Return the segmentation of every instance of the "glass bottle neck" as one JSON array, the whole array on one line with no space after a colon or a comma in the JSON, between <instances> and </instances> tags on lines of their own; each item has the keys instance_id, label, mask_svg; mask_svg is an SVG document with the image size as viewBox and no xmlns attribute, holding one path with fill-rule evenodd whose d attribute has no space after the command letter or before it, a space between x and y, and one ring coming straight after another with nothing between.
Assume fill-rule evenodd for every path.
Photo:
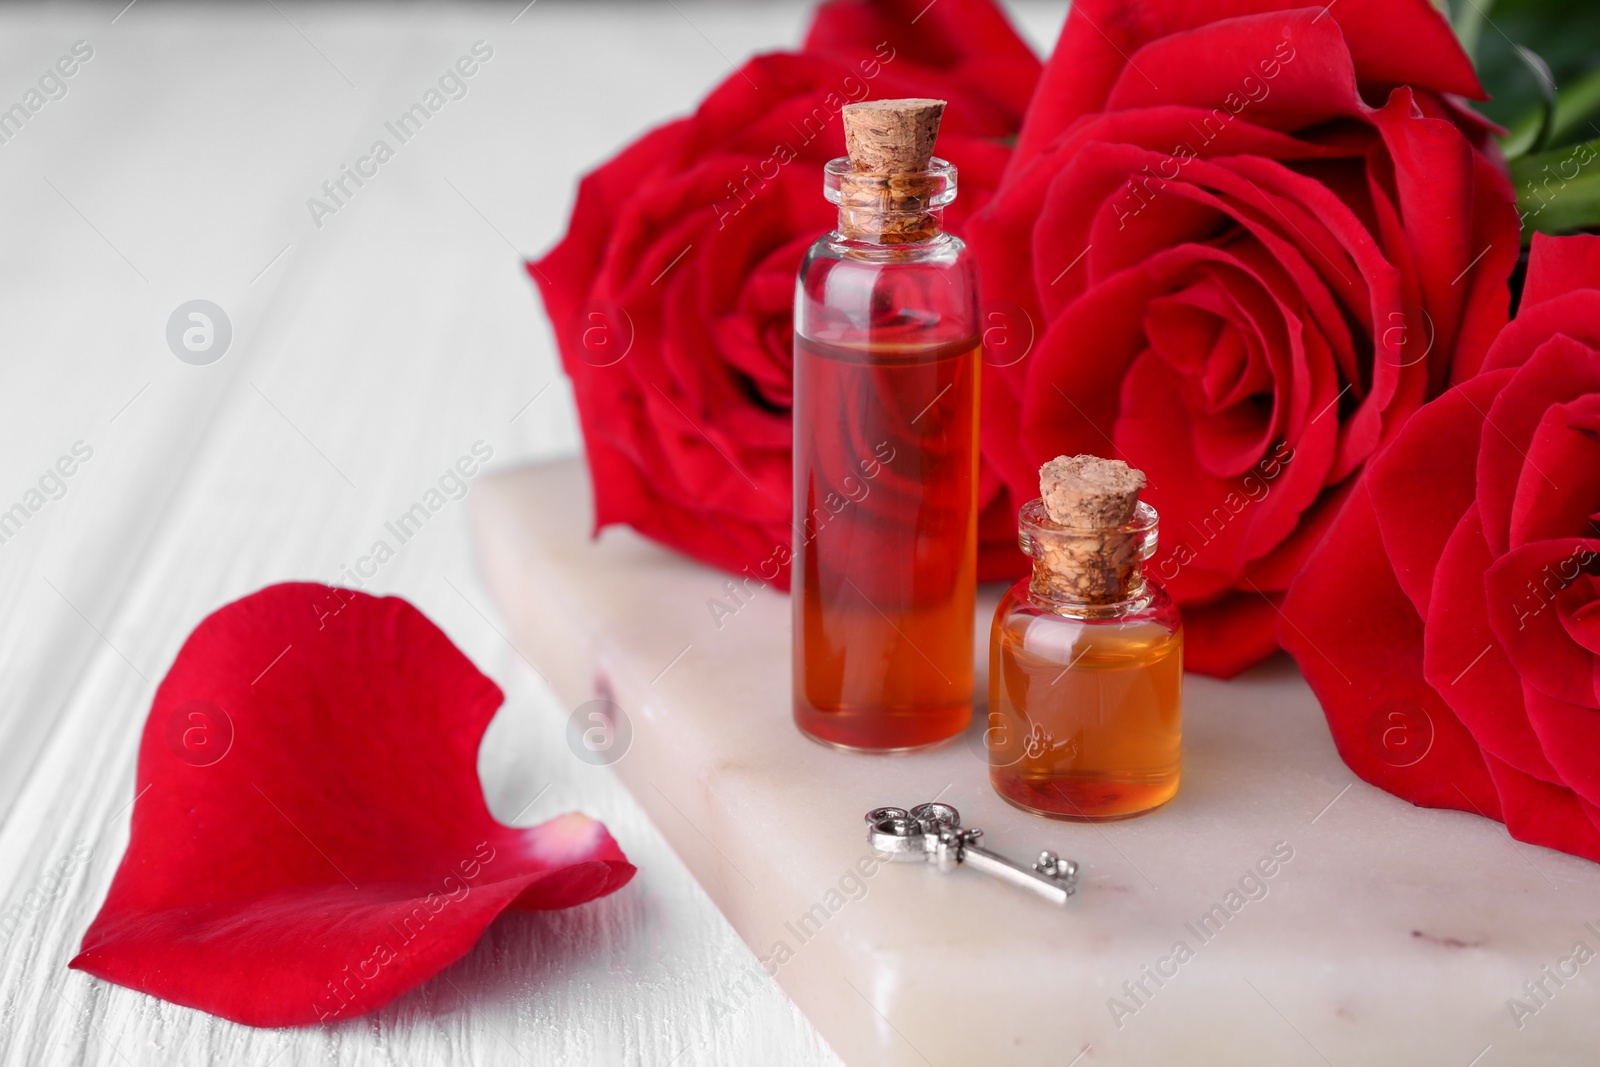
<instances>
[{"instance_id":1,"label":"glass bottle neck","mask_svg":"<svg viewBox=\"0 0 1600 1067\"><path fill-rule=\"evenodd\" d=\"M1112 618L1138 611L1149 604L1152 593L1141 567L1155 553L1159 517L1150 505L1140 502L1130 523L1111 529L1082 529L1059 526L1050 520L1041 499L1027 502L1019 512L1019 545L1034 562L1029 588L1031 599L1049 611L1080 618Z\"/></svg>"},{"instance_id":2,"label":"glass bottle neck","mask_svg":"<svg viewBox=\"0 0 1600 1067\"><path fill-rule=\"evenodd\" d=\"M943 207L924 211L882 211L875 208L854 207L841 203L839 207L837 231L843 240L873 244L894 245L926 243L935 239L943 232Z\"/></svg>"},{"instance_id":3,"label":"glass bottle neck","mask_svg":"<svg viewBox=\"0 0 1600 1067\"><path fill-rule=\"evenodd\" d=\"M1107 600L1089 600L1070 588L1063 588L1056 573L1043 561L1035 561L1029 584L1029 599L1038 606L1064 616L1087 619L1115 618L1143 610L1151 601L1150 589L1145 581L1140 564L1134 564L1119 576L1121 588L1117 597Z\"/></svg>"},{"instance_id":4,"label":"glass bottle neck","mask_svg":"<svg viewBox=\"0 0 1600 1067\"><path fill-rule=\"evenodd\" d=\"M856 171L847 156L830 161L824 168L824 190L826 198L839 207L837 232L843 240L870 244L895 245L926 243L938 237L943 231L943 210L956 196L956 168L941 159L932 158L926 171L885 174Z\"/></svg>"}]
</instances>

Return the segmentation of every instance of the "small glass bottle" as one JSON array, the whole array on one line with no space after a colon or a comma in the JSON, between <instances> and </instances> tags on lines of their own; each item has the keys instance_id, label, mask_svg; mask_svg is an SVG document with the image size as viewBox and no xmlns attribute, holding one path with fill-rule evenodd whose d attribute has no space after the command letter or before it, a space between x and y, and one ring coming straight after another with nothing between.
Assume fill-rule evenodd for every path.
<instances>
[{"instance_id":1,"label":"small glass bottle","mask_svg":"<svg viewBox=\"0 0 1600 1067\"><path fill-rule=\"evenodd\" d=\"M1087 821L1118 819L1153 810L1176 795L1180 778L1182 634L1179 612L1159 583L1144 574L1142 565L1156 550L1158 515L1137 497L1144 476L1118 461L1080 456L1054 459L1041 470L1041 496L1020 508L1019 544L1034 561L1032 575L1017 582L1000 600L991 635L988 749L992 785L1002 798L1022 809L1052 818Z\"/></svg>"},{"instance_id":2,"label":"small glass bottle","mask_svg":"<svg viewBox=\"0 0 1600 1067\"><path fill-rule=\"evenodd\" d=\"M931 155L943 101L912 99L851 104L842 111L850 155L826 165L825 196L840 207L838 228L812 245L799 271L795 309L794 518L792 547L793 705L796 725L811 738L850 750L905 751L932 746L963 733L971 715L976 567L976 504L979 317L975 266L965 244L942 230L943 209L956 197L956 169Z\"/></svg>"}]
</instances>

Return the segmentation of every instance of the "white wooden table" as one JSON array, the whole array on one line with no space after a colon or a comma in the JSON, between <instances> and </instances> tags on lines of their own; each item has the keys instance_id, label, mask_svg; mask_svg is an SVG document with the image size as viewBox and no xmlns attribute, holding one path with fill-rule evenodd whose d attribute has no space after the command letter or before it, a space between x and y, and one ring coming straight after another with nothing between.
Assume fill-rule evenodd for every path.
<instances>
[{"instance_id":1,"label":"white wooden table","mask_svg":"<svg viewBox=\"0 0 1600 1067\"><path fill-rule=\"evenodd\" d=\"M494 449L494 466L576 450L575 420L546 326L517 258L547 248L563 230L576 176L649 126L687 110L743 56L796 41L805 17L802 5L536 3L449 8L265 4L174 7L116 3L0 8L0 107L9 107L80 40L93 54L0 150L0 512L25 499L44 471L79 442L93 454L0 548L0 909L22 909L15 933L0 941L0 1063L467 1063L819 1064L839 1061L774 983L759 983L731 1017L714 1017L710 999L727 974L751 971L754 959L609 770L577 762L562 740L567 712L513 651L471 561L465 503L453 502L366 585L414 600L509 694L483 748L482 773L492 809L528 824L577 807L606 821L641 873L616 897L535 922L501 922L447 975L375 1015L329 1028L251 1030L65 970L126 845L137 738L154 689L190 628L217 606L275 580L335 579L475 441ZM305 202L478 40L495 50L468 88L333 216L314 222ZM209 366L180 362L167 343L168 317L196 298L219 305L232 327L229 350ZM76 849L93 848L53 895L38 892L44 875ZM1064 14L1044 4L1025 12L1035 41L1049 41Z\"/></svg>"}]
</instances>

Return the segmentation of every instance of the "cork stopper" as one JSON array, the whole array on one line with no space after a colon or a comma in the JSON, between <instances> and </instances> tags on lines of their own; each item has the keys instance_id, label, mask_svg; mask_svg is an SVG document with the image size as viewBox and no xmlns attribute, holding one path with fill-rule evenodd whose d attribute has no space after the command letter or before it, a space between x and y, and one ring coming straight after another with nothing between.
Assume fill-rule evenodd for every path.
<instances>
[{"instance_id":1,"label":"cork stopper","mask_svg":"<svg viewBox=\"0 0 1600 1067\"><path fill-rule=\"evenodd\" d=\"M936 205L935 195L942 186L929 179L933 153L945 101L928 98L866 101L845 106L841 111L851 171L839 181L840 231L850 239L886 244L926 241L940 233L939 219L931 209Z\"/></svg>"},{"instance_id":2,"label":"cork stopper","mask_svg":"<svg viewBox=\"0 0 1600 1067\"><path fill-rule=\"evenodd\" d=\"M842 113L848 155L855 170L862 173L884 175L928 170L946 101L927 98L868 101L844 106Z\"/></svg>"},{"instance_id":3,"label":"cork stopper","mask_svg":"<svg viewBox=\"0 0 1600 1067\"><path fill-rule=\"evenodd\" d=\"M1154 549L1154 525L1135 523L1140 493L1146 483L1144 474L1120 461L1085 455L1056 457L1040 468L1041 500L1028 507L1040 509L1026 545L1035 561L1032 590L1051 599L1090 605L1112 605L1138 595L1144 588L1140 565L1145 555ZM1024 508L1024 525L1029 521L1029 508Z\"/></svg>"},{"instance_id":4,"label":"cork stopper","mask_svg":"<svg viewBox=\"0 0 1600 1067\"><path fill-rule=\"evenodd\" d=\"M1147 483L1144 474L1121 461L1081 454L1071 457L1061 456L1047 462L1040 469L1041 496L1051 521L1065 527L1084 529L1114 529L1125 525L1132 519L1140 493Z\"/></svg>"}]
</instances>

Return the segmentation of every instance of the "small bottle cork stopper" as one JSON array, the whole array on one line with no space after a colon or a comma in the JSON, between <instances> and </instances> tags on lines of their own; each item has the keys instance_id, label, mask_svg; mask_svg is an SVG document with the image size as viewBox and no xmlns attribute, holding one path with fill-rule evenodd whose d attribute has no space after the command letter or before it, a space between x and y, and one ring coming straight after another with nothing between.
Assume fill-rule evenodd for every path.
<instances>
[{"instance_id":1,"label":"small bottle cork stopper","mask_svg":"<svg viewBox=\"0 0 1600 1067\"><path fill-rule=\"evenodd\" d=\"M1035 592L1057 599L1094 605L1115 604L1143 587L1138 570L1140 535L1123 529L1134 517L1140 492L1147 483L1144 474L1120 461L1085 455L1056 457L1040 468L1041 499L1050 522L1060 530L1039 535L1032 586Z\"/></svg>"},{"instance_id":2,"label":"small bottle cork stopper","mask_svg":"<svg viewBox=\"0 0 1600 1067\"><path fill-rule=\"evenodd\" d=\"M1128 523L1133 517L1140 493L1147 483L1144 474L1121 461L1081 454L1072 457L1060 456L1044 464L1040 470L1041 496L1051 521L1063 527L1085 529L1115 529Z\"/></svg>"},{"instance_id":3,"label":"small bottle cork stopper","mask_svg":"<svg viewBox=\"0 0 1600 1067\"><path fill-rule=\"evenodd\" d=\"M946 101L927 98L866 101L845 106L842 113L848 155L856 172L874 174L889 174L927 171Z\"/></svg>"}]
</instances>

